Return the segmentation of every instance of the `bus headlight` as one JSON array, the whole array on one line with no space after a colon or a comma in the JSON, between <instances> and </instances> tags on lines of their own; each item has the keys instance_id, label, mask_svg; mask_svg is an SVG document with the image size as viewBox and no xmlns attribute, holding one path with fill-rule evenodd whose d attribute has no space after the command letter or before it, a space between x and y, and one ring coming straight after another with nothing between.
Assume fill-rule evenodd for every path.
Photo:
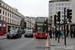
<instances>
[{"instance_id":1,"label":"bus headlight","mask_svg":"<svg viewBox=\"0 0 75 50\"><path fill-rule=\"evenodd\" d=\"M34 34L37 35L37 33Z\"/></svg>"},{"instance_id":2,"label":"bus headlight","mask_svg":"<svg viewBox=\"0 0 75 50\"><path fill-rule=\"evenodd\" d=\"M49 34L44 34L47 35Z\"/></svg>"}]
</instances>

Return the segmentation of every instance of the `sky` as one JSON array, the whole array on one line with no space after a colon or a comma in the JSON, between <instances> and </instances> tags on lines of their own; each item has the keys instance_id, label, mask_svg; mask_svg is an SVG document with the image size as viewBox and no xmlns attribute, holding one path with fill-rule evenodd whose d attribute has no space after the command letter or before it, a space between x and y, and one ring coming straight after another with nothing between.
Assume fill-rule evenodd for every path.
<instances>
[{"instance_id":1,"label":"sky","mask_svg":"<svg viewBox=\"0 0 75 50\"><path fill-rule=\"evenodd\" d=\"M12 7L18 9L19 12L25 16L37 17L38 16L44 17L48 17L48 8L49 0L3 0L3 1Z\"/></svg>"}]
</instances>

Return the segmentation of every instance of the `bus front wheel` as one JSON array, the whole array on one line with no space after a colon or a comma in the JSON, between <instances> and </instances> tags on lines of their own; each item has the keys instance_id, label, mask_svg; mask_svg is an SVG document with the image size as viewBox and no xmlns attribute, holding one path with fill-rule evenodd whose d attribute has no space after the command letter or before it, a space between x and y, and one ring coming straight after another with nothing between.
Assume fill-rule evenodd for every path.
<instances>
[{"instance_id":1,"label":"bus front wheel","mask_svg":"<svg viewBox=\"0 0 75 50\"><path fill-rule=\"evenodd\" d=\"M3 34L1 35L4 35L4 31Z\"/></svg>"}]
</instances>

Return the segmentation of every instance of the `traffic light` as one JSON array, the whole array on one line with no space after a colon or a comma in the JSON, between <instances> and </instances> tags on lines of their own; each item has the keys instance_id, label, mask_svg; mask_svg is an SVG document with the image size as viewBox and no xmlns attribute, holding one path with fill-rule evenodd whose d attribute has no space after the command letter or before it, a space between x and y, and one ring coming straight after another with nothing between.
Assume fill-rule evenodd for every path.
<instances>
[{"instance_id":1,"label":"traffic light","mask_svg":"<svg viewBox=\"0 0 75 50\"><path fill-rule=\"evenodd\" d=\"M60 11L58 12L57 21L60 22L60 15L61 17Z\"/></svg>"},{"instance_id":2,"label":"traffic light","mask_svg":"<svg viewBox=\"0 0 75 50\"><path fill-rule=\"evenodd\" d=\"M72 15L71 17L72 13L72 10L71 9L67 9L67 19L68 19L72 18Z\"/></svg>"},{"instance_id":3,"label":"traffic light","mask_svg":"<svg viewBox=\"0 0 75 50\"><path fill-rule=\"evenodd\" d=\"M56 15L54 15L54 25L56 25Z\"/></svg>"}]
</instances>

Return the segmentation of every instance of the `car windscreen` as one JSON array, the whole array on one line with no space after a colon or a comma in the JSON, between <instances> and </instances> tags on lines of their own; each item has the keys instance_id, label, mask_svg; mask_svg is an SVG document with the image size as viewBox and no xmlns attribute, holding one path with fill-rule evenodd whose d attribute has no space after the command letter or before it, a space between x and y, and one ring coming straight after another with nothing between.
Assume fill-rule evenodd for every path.
<instances>
[{"instance_id":1,"label":"car windscreen","mask_svg":"<svg viewBox=\"0 0 75 50\"><path fill-rule=\"evenodd\" d=\"M10 29L10 34L15 34L16 32L16 30L12 29L11 31Z\"/></svg>"},{"instance_id":2,"label":"car windscreen","mask_svg":"<svg viewBox=\"0 0 75 50\"><path fill-rule=\"evenodd\" d=\"M32 29L26 29L26 32L32 32Z\"/></svg>"}]
</instances>

